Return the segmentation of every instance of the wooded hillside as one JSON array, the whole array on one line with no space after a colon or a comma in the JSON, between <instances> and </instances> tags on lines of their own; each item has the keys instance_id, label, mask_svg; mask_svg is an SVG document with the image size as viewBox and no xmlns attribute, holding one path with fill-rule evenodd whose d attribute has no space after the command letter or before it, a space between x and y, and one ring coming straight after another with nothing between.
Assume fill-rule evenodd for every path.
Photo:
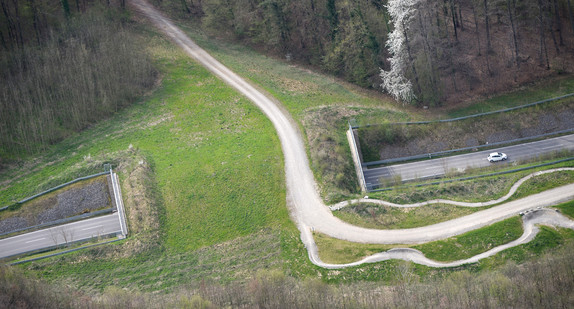
<instances>
[{"instance_id":1,"label":"wooded hillside","mask_svg":"<svg viewBox=\"0 0 574 309\"><path fill-rule=\"evenodd\" d=\"M157 5L177 11L193 22L199 21L205 29L216 35L240 40L280 56L316 66L361 86L382 89L381 69L386 72L393 71L394 76L387 76L386 91L392 94L403 76L410 83L411 97L394 97L421 105L436 105L451 104L474 98L500 92L550 76L573 72L574 24L572 0L406 0L381 1L377 0L307 0L299 1L277 0L154 0ZM392 70L390 58L394 58L397 66Z\"/></svg>"},{"instance_id":2,"label":"wooded hillside","mask_svg":"<svg viewBox=\"0 0 574 309\"><path fill-rule=\"evenodd\" d=\"M154 84L157 73L135 39L130 25L121 6L122 0L116 6L77 0L72 4L67 1L32 0L24 1L14 1L2 0L0 16L0 135L0 163L3 158L13 158L44 149L51 144L112 114L133 101Z\"/></svg>"}]
</instances>

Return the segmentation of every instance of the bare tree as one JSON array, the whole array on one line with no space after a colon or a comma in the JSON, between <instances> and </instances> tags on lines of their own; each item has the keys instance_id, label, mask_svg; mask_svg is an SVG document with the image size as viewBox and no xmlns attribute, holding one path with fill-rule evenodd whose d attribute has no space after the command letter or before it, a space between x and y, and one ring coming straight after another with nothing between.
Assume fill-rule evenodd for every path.
<instances>
[{"instance_id":1,"label":"bare tree","mask_svg":"<svg viewBox=\"0 0 574 309\"><path fill-rule=\"evenodd\" d=\"M514 21L514 16L515 8L511 0L507 0L507 10L512 32L514 47L515 54L514 59L515 57L515 63L518 69L519 65L519 56L518 45L516 29Z\"/></svg>"},{"instance_id":2,"label":"bare tree","mask_svg":"<svg viewBox=\"0 0 574 309\"><path fill-rule=\"evenodd\" d=\"M487 45L487 53L489 53L492 49L490 33L489 13L488 6L488 0L483 0L484 5L485 25L486 29Z\"/></svg>"}]
</instances>

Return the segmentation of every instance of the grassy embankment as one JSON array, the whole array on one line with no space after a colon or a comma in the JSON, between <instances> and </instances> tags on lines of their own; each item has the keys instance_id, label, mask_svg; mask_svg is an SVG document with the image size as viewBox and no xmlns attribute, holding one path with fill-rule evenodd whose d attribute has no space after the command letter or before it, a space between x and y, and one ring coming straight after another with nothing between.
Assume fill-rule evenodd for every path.
<instances>
[{"instance_id":1,"label":"grassy embankment","mask_svg":"<svg viewBox=\"0 0 574 309\"><path fill-rule=\"evenodd\" d=\"M286 210L280 146L270 123L253 105L231 90L172 46L151 33L147 33L148 47L164 76L162 86L139 104L54 147L39 162L29 165L30 173L12 183L5 191L9 196L28 195L51 175L61 174L71 166L83 166L98 160L104 161L108 154L126 149L130 144L141 153L150 166L157 184L159 215L162 228L160 245L131 256L121 250L130 239L112 246L75 253L21 266L51 280L60 280L85 289L101 290L111 285L151 291L171 289L182 284L198 284L202 279L223 282L243 280L259 268L278 268L295 277L318 274L328 282L364 280L391 282L396 274L395 267L402 262L391 261L338 271L319 269L310 265L298 234L288 217ZM309 138L310 134L304 115L313 114L320 115L332 113L336 124L345 123L345 119L376 111L378 116L394 117L398 120L408 118L406 114L381 108L379 96L369 97L349 85L341 86L330 78L278 62L241 47L220 43L207 46L215 55L241 75L246 75L281 100ZM341 157L348 153L343 130L328 133L323 140L334 140ZM316 144L308 140L315 172L317 168ZM416 266L416 271L422 275L431 272L427 268ZM331 188L320 174L318 179L324 188ZM130 177L123 173L120 178Z\"/></svg>"},{"instance_id":2,"label":"grassy embankment","mask_svg":"<svg viewBox=\"0 0 574 309\"><path fill-rule=\"evenodd\" d=\"M469 258L485 251L485 248L489 249L503 244L513 240L521 236L522 232L521 221L519 217L514 217L486 227L444 240L432 242L420 245L403 245L399 246L391 245L354 244L344 241L334 241L330 238L323 235L315 234L321 258L324 262L335 263L347 263L356 261L363 257L370 255L374 253L398 247L411 247L419 250L425 254L428 258L440 261L452 261Z\"/></svg>"},{"instance_id":3,"label":"grassy embankment","mask_svg":"<svg viewBox=\"0 0 574 309\"><path fill-rule=\"evenodd\" d=\"M64 174L72 167L91 166L91 162L119 161L124 158L109 158L110 154L119 153L132 145L134 150L141 153L153 172L160 199L158 203L162 237L159 245L133 256L121 252L122 245L130 241L143 241L137 233L123 243L108 246L112 249L99 248L33 263L22 266L49 279L69 280L74 285L90 289L102 289L110 283L145 290L159 290L187 283L195 278L190 272L207 279L228 280L233 276L242 277L245 271L262 267L282 267L281 244L298 235L289 219L285 201L283 166L280 147L272 125L256 107L191 60L176 48L153 33L142 33L149 42L146 46L147 52L151 53L164 75L161 87L138 104L87 130L52 147L43 157L23 168L10 170L3 174L2 203L10 203L10 199L23 197L38 191L52 176ZM25 176L10 180L10 175L18 175L18 171L29 170ZM232 268L242 264L243 270L237 273ZM129 174L122 174L119 178L127 178Z\"/></svg>"},{"instance_id":4,"label":"grassy embankment","mask_svg":"<svg viewBox=\"0 0 574 309\"><path fill-rule=\"evenodd\" d=\"M470 214L493 206L479 207L463 207L446 204L434 204L410 208L401 208L363 203L348 206L332 213L337 217L352 224L368 228L389 229L412 228L437 223ZM427 201L435 199L449 199L464 202L482 202L497 199L507 194L511 186L518 180L538 170L547 170L549 166L502 176L498 176L459 182L435 185L418 188L411 187L399 188L386 192L377 192L368 196L374 199L381 199L402 204L407 204ZM574 178L574 171L560 171L541 175L531 178L522 184L517 190L506 202L571 183ZM573 166L574 162L564 162L550 168L568 166Z\"/></svg>"},{"instance_id":5,"label":"grassy embankment","mask_svg":"<svg viewBox=\"0 0 574 309\"><path fill-rule=\"evenodd\" d=\"M346 263L353 262L377 252L384 251L397 247L410 247L420 250L426 257L439 261L453 261L468 258L519 238L522 234L522 220L517 216L458 236L447 239L414 246L404 246L359 244L338 240L318 234L315 235L321 258L324 262L333 263ZM468 266L472 269L489 269L496 265L500 265L510 260L520 263L549 249L565 243L567 241L571 243L574 238L574 231L567 229L541 226L541 231L534 240L524 245L508 249L494 256ZM568 202L555 206L563 212L574 219L574 202Z\"/></svg>"}]
</instances>

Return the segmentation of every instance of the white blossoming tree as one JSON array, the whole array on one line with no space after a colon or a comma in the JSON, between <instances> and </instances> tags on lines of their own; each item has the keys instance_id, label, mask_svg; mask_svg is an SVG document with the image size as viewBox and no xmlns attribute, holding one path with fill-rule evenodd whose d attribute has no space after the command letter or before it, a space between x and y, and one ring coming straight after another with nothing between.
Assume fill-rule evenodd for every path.
<instances>
[{"instance_id":1,"label":"white blossoming tree","mask_svg":"<svg viewBox=\"0 0 574 309\"><path fill-rule=\"evenodd\" d=\"M385 91L392 95L396 99L403 102L411 102L417 98L413 91L412 84L404 75L409 59L406 42L407 39L405 35L407 31L410 20L413 16L416 9L415 6L422 0L388 0L387 9L394 27L393 31L389 35L387 42L387 46L392 56L389 60L390 64L390 71L381 70L380 75L383 81L381 85Z\"/></svg>"}]
</instances>

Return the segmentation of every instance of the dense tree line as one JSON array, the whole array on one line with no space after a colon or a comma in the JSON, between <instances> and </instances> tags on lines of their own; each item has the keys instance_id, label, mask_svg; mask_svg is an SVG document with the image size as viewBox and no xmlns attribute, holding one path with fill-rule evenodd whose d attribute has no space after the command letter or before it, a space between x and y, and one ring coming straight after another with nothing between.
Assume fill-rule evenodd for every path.
<instances>
[{"instance_id":1,"label":"dense tree line","mask_svg":"<svg viewBox=\"0 0 574 309\"><path fill-rule=\"evenodd\" d=\"M467 270L456 270L448 274L442 273L435 279L420 280L415 273L411 263L401 263L396 269L393 285L371 282L344 284L328 284L318 279L295 279L284 274L280 271L260 271L246 279L244 283L222 285L205 282L193 282L177 291L172 291L167 294L143 293L116 287L108 287L100 295L88 295L68 287L51 284L26 276L18 269L0 265L0 308L205 308L408 308L571 308L574 304L571 292L574 287L574 263L571 243L556 252L520 265L511 262L497 269L477 274Z\"/></svg>"},{"instance_id":2,"label":"dense tree line","mask_svg":"<svg viewBox=\"0 0 574 309\"><path fill-rule=\"evenodd\" d=\"M222 36L232 37L276 54L320 67L329 72L362 86L380 88L402 101L425 105L464 100L475 95L486 95L500 91L553 74L573 71L574 25L574 14L571 0L387 0L304 0L300 1L278 0L154 0L157 5L179 12L191 21L197 21L207 30Z\"/></svg>"},{"instance_id":3,"label":"dense tree line","mask_svg":"<svg viewBox=\"0 0 574 309\"><path fill-rule=\"evenodd\" d=\"M109 2L102 4L81 0L75 2L39 0L17 1L1 0L0 27L0 141L0 158L17 157L43 149L73 132L80 130L117 111L131 102L154 84L157 73L131 34L130 25L121 7L124 1L108 6Z\"/></svg>"},{"instance_id":4,"label":"dense tree line","mask_svg":"<svg viewBox=\"0 0 574 309\"><path fill-rule=\"evenodd\" d=\"M392 57L390 70L383 70L381 75L385 81L384 88L396 98L405 101L439 104L445 96L473 92L474 88L482 87L483 93L504 88L497 85L508 86L549 74L548 70L572 72L572 60L571 53L574 46L574 28L566 29L565 24L574 25L570 0L446 0L442 1L420 0L401 1L390 0L388 6L391 17L396 27L388 42ZM410 82L408 92L399 79L392 79L392 74L401 76Z\"/></svg>"},{"instance_id":5,"label":"dense tree line","mask_svg":"<svg viewBox=\"0 0 574 309\"><path fill-rule=\"evenodd\" d=\"M221 36L226 35L261 48L277 55L321 67L330 72L360 85L368 87L377 86L379 82L378 74L379 68L384 65L387 55L385 49L386 36L389 28L388 19L383 0L357 0L351 1L329 0L305 0L301 1L279 0L200 0L155 0L151 2L167 9L174 10L184 15L189 21L197 21L207 31Z\"/></svg>"}]
</instances>

